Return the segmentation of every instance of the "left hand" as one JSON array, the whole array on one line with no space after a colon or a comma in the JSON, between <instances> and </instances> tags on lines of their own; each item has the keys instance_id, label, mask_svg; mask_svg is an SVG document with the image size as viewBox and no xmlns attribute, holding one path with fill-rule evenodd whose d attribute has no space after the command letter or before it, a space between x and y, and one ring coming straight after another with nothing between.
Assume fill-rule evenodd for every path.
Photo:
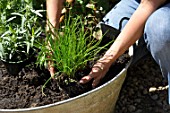
<instances>
[{"instance_id":1,"label":"left hand","mask_svg":"<svg viewBox=\"0 0 170 113\"><path fill-rule=\"evenodd\" d=\"M79 82L82 84L84 84L88 82L92 79L94 79L92 83L92 86L93 88L97 86L102 78L103 78L108 71L111 65L111 63L109 62L106 61L108 60L98 60L98 62L93 66L91 71L88 75L83 77Z\"/></svg>"}]
</instances>

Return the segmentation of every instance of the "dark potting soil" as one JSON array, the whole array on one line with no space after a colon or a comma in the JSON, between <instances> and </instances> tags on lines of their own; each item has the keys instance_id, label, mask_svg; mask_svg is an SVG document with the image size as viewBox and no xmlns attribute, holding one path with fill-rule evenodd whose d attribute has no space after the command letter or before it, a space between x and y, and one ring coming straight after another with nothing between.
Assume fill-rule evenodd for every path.
<instances>
[{"instance_id":1,"label":"dark potting soil","mask_svg":"<svg viewBox=\"0 0 170 113\"><path fill-rule=\"evenodd\" d=\"M44 95L42 92L42 88L45 82L49 79L50 75L47 69L40 69L35 66L35 62L32 61L29 65L24 66L17 76L13 76L9 75L4 66L0 61L0 109L7 109L26 108L35 107L49 104L64 100L81 94L86 92L90 90L92 90L91 83L91 82L88 83L83 85L78 83L74 81L68 84L67 83L67 78L60 78L66 81L64 82L59 84L56 80L51 79L48 83L44 89ZM129 61L130 59L129 55L127 53L123 55L111 66L111 67L109 71L106 75L101 81L99 86L113 78L116 75L122 70ZM77 78L77 82L82 77L86 75L90 72L90 69L94 63L90 62L87 68L76 73L79 78Z\"/></svg>"}]
</instances>

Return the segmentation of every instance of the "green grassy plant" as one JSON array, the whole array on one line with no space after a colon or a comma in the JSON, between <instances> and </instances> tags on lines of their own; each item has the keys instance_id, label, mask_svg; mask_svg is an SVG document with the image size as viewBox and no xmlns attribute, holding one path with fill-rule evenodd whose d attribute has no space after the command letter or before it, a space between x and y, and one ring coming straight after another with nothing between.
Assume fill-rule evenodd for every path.
<instances>
[{"instance_id":1,"label":"green grassy plant","mask_svg":"<svg viewBox=\"0 0 170 113\"><path fill-rule=\"evenodd\" d=\"M77 18L71 18L69 17L65 22L64 26L58 30L55 30L55 32L48 34L47 33L46 41L39 43L39 47L41 50L39 53L37 63L41 66L45 65L46 67L48 63L48 61L52 61L54 66L58 71L58 72L63 73L71 78L75 78L75 72L80 69L82 69L86 66L88 61L97 59L96 54L97 54L103 49L107 46L105 45L100 47L99 45L101 41L98 41L93 38L92 35L91 31L86 31L84 25L80 16L75 17Z\"/></svg>"}]
</instances>

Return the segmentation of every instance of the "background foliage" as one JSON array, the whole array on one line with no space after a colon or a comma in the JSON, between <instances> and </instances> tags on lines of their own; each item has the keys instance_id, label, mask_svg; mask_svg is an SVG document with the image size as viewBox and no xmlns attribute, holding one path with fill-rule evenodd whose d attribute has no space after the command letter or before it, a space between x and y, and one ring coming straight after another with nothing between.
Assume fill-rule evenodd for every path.
<instances>
[{"instance_id":1,"label":"background foliage","mask_svg":"<svg viewBox=\"0 0 170 113\"><path fill-rule=\"evenodd\" d=\"M64 5L63 10L65 7L66 11L62 14L64 15L65 13L67 16L68 12L71 12L73 17L76 15L79 15L83 17L84 19L84 24L91 24L92 27L97 24L110 9L120 0L71 0L74 2L72 3L65 2ZM13 12L17 12L22 11L25 7L27 5L32 5L35 10L45 10L46 8L46 0L0 0L0 35L3 31L2 32L2 27L6 24L4 20L10 17L10 14ZM43 16L44 21L46 19L46 15L44 11ZM67 1L69 0L65 0Z\"/></svg>"},{"instance_id":2,"label":"background foliage","mask_svg":"<svg viewBox=\"0 0 170 113\"><path fill-rule=\"evenodd\" d=\"M28 27L29 24L30 27L37 26L34 24L40 24L42 25L42 29L45 29L46 13L47 12L41 12L42 16L37 10L45 10L46 8L46 0L0 0L0 35L4 34L8 29L9 31L9 24L12 30L13 29L16 27L18 27L17 29L21 28L19 27L23 28L23 26ZM68 14L70 17L70 14L72 18L76 18L78 14L81 17L86 31L87 30L93 31L94 27L95 29L96 24L98 24L106 13L119 1L117 0L70 0L74 2L71 3L67 1L70 1L68 0L65 1L64 4L61 17L61 27L64 26L64 21L62 21L62 18L68 18ZM34 20L35 14L40 15L42 19L36 18L35 22L31 23L33 22L30 20ZM23 24L24 23L23 20L26 21L22 18L24 17L27 20L28 24ZM13 13L18 13L18 15L15 15L15 18L12 17L14 17ZM22 15L24 16L20 16L20 14Z\"/></svg>"},{"instance_id":3,"label":"background foliage","mask_svg":"<svg viewBox=\"0 0 170 113\"><path fill-rule=\"evenodd\" d=\"M33 47L34 42L35 38L39 37L39 36L41 32L41 21L42 19L38 17L43 17L41 14L42 10L36 10L33 8L35 3L34 4L33 0L1 0L0 3L0 47L0 58L4 60L8 60L6 59L13 61L14 59L17 60L21 60L21 53L25 54L27 56L31 47Z\"/></svg>"},{"instance_id":4,"label":"background foliage","mask_svg":"<svg viewBox=\"0 0 170 113\"><path fill-rule=\"evenodd\" d=\"M68 16L68 12L70 13L71 11L71 15L74 17L76 15L80 15L83 19L84 17L84 21L85 27L88 23L88 26L91 25L91 28L89 29L93 29L93 27L101 21L101 20L109 10L111 10L115 4L119 1L121 0L71 0L73 1L72 3L66 2L65 1L64 7L66 11L65 12ZM70 0L65 0L68 1Z\"/></svg>"}]
</instances>

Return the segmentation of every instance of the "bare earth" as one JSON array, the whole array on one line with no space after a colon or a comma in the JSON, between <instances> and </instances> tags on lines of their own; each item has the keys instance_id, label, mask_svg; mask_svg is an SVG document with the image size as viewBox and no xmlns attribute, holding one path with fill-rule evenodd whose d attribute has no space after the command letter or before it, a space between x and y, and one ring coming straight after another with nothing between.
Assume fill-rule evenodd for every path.
<instances>
[{"instance_id":1,"label":"bare earth","mask_svg":"<svg viewBox=\"0 0 170 113\"><path fill-rule=\"evenodd\" d=\"M167 81L163 78L160 70L158 66L155 62L151 57L147 57L147 58L142 60L136 64L130 67L128 70L126 81L125 81L119 96L115 110L115 113L170 113L170 105L168 105L168 88Z\"/></svg>"}]
</instances>

